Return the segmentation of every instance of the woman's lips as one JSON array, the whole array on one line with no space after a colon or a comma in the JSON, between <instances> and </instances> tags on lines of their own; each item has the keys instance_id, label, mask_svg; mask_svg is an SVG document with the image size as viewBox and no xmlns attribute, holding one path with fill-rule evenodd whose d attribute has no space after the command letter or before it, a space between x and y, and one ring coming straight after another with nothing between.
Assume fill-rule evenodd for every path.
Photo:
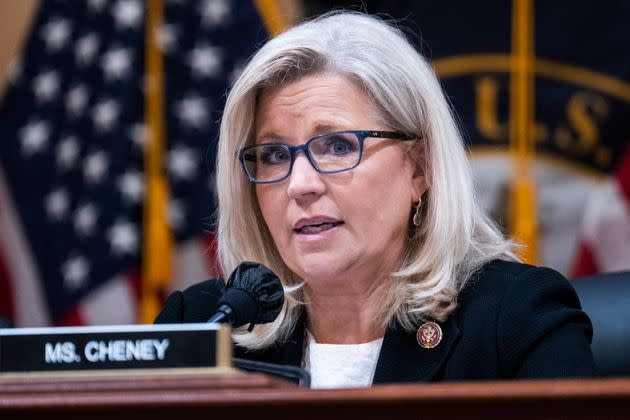
<instances>
[{"instance_id":1,"label":"woman's lips","mask_svg":"<svg viewBox=\"0 0 630 420\"><path fill-rule=\"evenodd\" d=\"M299 234L308 235L313 235L335 228L345 223L341 220L340 220L324 216L317 216L319 217L307 218L301 219L296 222L294 226L294 231Z\"/></svg>"},{"instance_id":2,"label":"woman's lips","mask_svg":"<svg viewBox=\"0 0 630 420\"><path fill-rule=\"evenodd\" d=\"M333 228L339 226L345 222L340 221L335 222L330 222L318 224L308 225L303 226L300 228L294 230L300 234L316 234Z\"/></svg>"}]
</instances>

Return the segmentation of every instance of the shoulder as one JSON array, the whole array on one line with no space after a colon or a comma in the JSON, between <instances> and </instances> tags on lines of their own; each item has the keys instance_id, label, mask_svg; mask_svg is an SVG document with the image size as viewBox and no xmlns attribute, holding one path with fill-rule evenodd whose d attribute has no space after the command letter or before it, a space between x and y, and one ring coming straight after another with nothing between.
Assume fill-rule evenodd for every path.
<instances>
[{"instance_id":1,"label":"shoulder","mask_svg":"<svg viewBox=\"0 0 630 420\"><path fill-rule=\"evenodd\" d=\"M499 260L494 260L484 265L473 275L460 294L460 305L465 311L486 312L499 321L503 318L516 317L522 314L529 316L534 313L541 312L548 313L553 308L559 312L581 310L580 304L574 289L565 277L553 269L529 265L521 263Z\"/></svg>"},{"instance_id":2,"label":"shoulder","mask_svg":"<svg viewBox=\"0 0 630 420\"><path fill-rule=\"evenodd\" d=\"M556 277L560 279L567 280L560 273L550 268L530 265L528 264L512 261L500 260L494 260L487 263L480 268L477 273L479 276L494 277L498 276L505 277L507 282L511 278L515 279L523 276L526 278L533 275L538 276L549 276Z\"/></svg>"},{"instance_id":3,"label":"shoulder","mask_svg":"<svg viewBox=\"0 0 630 420\"><path fill-rule=\"evenodd\" d=\"M208 294L214 296L218 299L225 291L225 281L221 278L216 278L212 279L209 279L193 285L185 289L182 293L186 299L194 300L199 298L200 295L204 295Z\"/></svg>"},{"instance_id":4,"label":"shoulder","mask_svg":"<svg viewBox=\"0 0 630 420\"><path fill-rule=\"evenodd\" d=\"M216 312L217 302L224 292L225 284L221 278L207 280L193 285L182 291L174 291L168 298L162 309L156 318L155 323L205 322Z\"/></svg>"},{"instance_id":5,"label":"shoulder","mask_svg":"<svg viewBox=\"0 0 630 420\"><path fill-rule=\"evenodd\" d=\"M492 343L499 356L502 373L505 377L574 376L588 376L593 364L589 344L593 332L588 316L582 311L577 295L566 278L555 270L513 262L495 260L485 265L470 280L461 293L457 317L465 335L471 331L487 344ZM549 365L563 355L565 363L571 365L565 370L559 370Z\"/></svg>"},{"instance_id":6,"label":"shoulder","mask_svg":"<svg viewBox=\"0 0 630 420\"><path fill-rule=\"evenodd\" d=\"M481 267L471 278L462 291L462 298L473 298L483 297L485 301L489 298L500 300L513 293L524 293L528 295L544 294L554 290L562 295L563 291L571 301L579 306L576 295L571 285L563 275L551 268L534 266L517 262L500 260L494 260Z\"/></svg>"}]
</instances>

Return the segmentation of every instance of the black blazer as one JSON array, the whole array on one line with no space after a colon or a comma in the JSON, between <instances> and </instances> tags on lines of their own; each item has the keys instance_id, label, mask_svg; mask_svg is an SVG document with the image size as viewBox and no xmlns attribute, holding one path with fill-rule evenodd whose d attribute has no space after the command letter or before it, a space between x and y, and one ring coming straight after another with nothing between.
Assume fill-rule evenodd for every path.
<instances>
[{"instance_id":1,"label":"black blazer","mask_svg":"<svg viewBox=\"0 0 630 420\"><path fill-rule=\"evenodd\" d=\"M458 307L444 323L440 323L443 333L442 341L435 348L425 349L418 344L415 333L408 333L395 323L387 329L377 364L373 383L413 382L451 380L484 380L518 378L586 377L594 375L594 364L590 346L592 327L588 316L581 311L578 299L572 287L562 275L550 269L497 260L485 265L469 282L459 296ZM193 286L182 292L173 293L156 319L156 323L204 322L214 313L224 285L222 280L209 280ZM235 356L254 360L299 366L302 360L305 319L304 315L289 339L263 351L251 351L235 346Z\"/></svg>"}]
</instances>

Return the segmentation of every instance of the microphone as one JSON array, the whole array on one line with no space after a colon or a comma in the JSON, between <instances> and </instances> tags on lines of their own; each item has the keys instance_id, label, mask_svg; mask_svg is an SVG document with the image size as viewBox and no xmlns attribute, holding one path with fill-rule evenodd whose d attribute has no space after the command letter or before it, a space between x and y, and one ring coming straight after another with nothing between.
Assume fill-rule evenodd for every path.
<instances>
[{"instance_id":1,"label":"microphone","mask_svg":"<svg viewBox=\"0 0 630 420\"><path fill-rule=\"evenodd\" d=\"M226 286L226 291L217 302L218 311L207 321L211 323L220 322L227 322L236 328L249 323L249 332L257 324L269 323L275 320L281 311L284 301L284 291L281 283L277 276L268 268L262 264L251 262L242 262L232 273L228 279ZM248 371L265 373L295 381L302 387L310 388L311 380L310 374L304 369L297 366L283 365L244 359L233 357L233 365L237 368Z\"/></svg>"},{"instance_id":2,"label":"microphone","mask_svg":"<svg viewBox=\"0 0 630 420\"><path fill-rule=\"evenodd\" d=\"M275 320L281 311L284 301L284 291L281 283L277 276L268 268L262 264L251 262L243 262L234 270L228 279L226 286L226 291L217 303L218 310L207 322L212 323L220 323L229 322L235 329L249 323L249 332L257 324L269 323Z\"/></svg>"}]
</instances>

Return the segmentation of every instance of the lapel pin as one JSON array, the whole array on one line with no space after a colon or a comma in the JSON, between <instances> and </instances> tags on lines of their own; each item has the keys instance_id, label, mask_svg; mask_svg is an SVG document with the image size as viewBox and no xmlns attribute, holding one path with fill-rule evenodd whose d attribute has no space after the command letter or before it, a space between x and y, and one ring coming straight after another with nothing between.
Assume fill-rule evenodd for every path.
<instances>
[{"instance_id":1,"label":"lapel pin","mask_svg":"<svg viewBox=\"0 0 630 420\"><path fill-rule=\"evenodd\" d=\"M442 336L442 332L441 327L437 324L433 322L428 322L421 325L418 330L416 338L419 345L426 349L431 349L437 346L441 342Z\"/></svg>"}]
</instances>

